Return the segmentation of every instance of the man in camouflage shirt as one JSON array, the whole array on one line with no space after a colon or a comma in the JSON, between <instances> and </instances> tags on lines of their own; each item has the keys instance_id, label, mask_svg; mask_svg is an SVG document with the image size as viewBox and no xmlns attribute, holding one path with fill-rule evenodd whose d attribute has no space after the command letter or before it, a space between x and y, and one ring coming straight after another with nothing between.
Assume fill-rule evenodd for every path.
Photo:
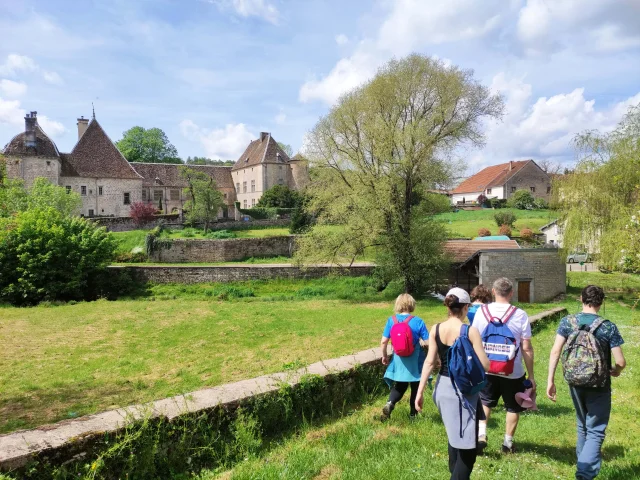
<instances>
[{"instance_id":1,"label":"man in camouflage shirt","mask_svg":"<svg viewBox=\"0 0 640 480\"><path fill-rule=\"evenodd\" d=\"M605 437L605 431L609 421L611 410L611 376L617 377L627 365L621 347L624 342L616 325L606 319L595 331L594 334L605 354L610 370L605 387L578 387L570 386L570 393L576 410L577 422L577 463L576 480L590 480L596 477L601 467L601 447ZM556 387L554 381L556 369L564 346L573 329L567 316L561 320L557 333L555 342L550 355L547 394L552 401L556 402ZM600 287L589 285L583 289L581 297L583 306L582 312L576 316L579 327L589 326L598 318L598 312L604 300L604 292ZM616 364L612 366L612 356Z\"/></svg>"}]
</instances>

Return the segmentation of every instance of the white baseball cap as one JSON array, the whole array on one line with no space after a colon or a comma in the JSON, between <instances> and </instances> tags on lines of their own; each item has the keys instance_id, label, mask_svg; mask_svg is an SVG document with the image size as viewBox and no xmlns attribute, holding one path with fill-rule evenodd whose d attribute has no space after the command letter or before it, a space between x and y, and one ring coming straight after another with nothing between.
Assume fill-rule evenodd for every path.
<instances>
[{"instance_id":1,"label":"white baseball cap","mask_svg":"<svg viewBox=\"0 0 640 480\"><path fill-rule=\"evenodd\" d=\"M456 297L457 297L458 301L457 303L462 304L470 304L471 300L469 294L463 289L458 287L454 287L456 288L453 288L447 292L446 296L452 295Z\"/></svg>"}]
</instances>

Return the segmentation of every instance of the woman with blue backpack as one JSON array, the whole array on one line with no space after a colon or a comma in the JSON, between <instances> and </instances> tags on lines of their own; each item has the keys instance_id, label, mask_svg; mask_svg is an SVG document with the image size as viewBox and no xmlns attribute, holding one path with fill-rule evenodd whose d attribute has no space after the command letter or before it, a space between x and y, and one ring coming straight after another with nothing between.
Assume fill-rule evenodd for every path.
<instances>
[{"instance_id":1,"label":"woman with blue backpack","mask_svg":"<svg viewBox=\"0 0 640 480\"><path fill-rule=\"evenodd\" d=\"M416 303L413 297L408 294L402 294L397 297L394 308L395 314L388 318L381 340L382 358L383 365L388 365L384 377L385 381L391 389L388 401L382 409L381 421L388 420L395 406L402 398L410 385L411 390L410 403L410 417L412 418L416 416L415 400L422 369L426 356L421 347L422 342L426 343L429 337L429 333L423 320L411 314L415 309ZM390 341L393 348L393 356L391 362L387 350Z\"/></svg>"},{"instance_id":2,"label":"woman with blue backpack","mask_svg":"<svg viewBox=\"0 0 640 480\"><path fill-rule=\"evenodd\" d=\"M464 323L471 301L469 294L461 288L453 288L446 295L444 303L448 310L447 320L434 326L429 337L429 350L416 397L416 410L421 411L423 407L423 394L429 376L436 365L440 363L440 369L433 392L433 399L441 415L448 437L449 468L452 480L469 480L477 455L477 432L479 419L484 416L479 394L485 383L485 372L490 368L490 363L484 351L481 338L477 329Z\"/></svg>"}]
</instances>

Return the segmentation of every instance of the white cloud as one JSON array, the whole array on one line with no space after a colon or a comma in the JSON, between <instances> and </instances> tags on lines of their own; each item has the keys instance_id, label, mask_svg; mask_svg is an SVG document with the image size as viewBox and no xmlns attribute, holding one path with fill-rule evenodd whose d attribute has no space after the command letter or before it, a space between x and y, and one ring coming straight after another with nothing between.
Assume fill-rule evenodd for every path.
<instances>
[{"instance_id":1,"label":"white cloud","mask_svg":"<svg viewBox=\"0 0 640 480\"><path fill-rule=\"evenodd\" d=\"M243 153L247 146L256 136L248 130L245 124L241 123L237 124L227 124L224 128L216 129L208 129L200 127L191 120L185 119L180 124L180 128L182 133L187 139L200 142L204 148L206 156L214 159L235 160Z\"/></svg>"},{"instance_id":2,"label":"white cloud","mask_svg":"<svg viewBox=\"0 0 640 480\"><path fill-rule=\"evenodd\" d=\"M344 34L337 34L335 38L336 43L341 46L346 44L349 42L349 38Z\"/></svg>"},{"instance_id":3,"label":"white cloud","mask_svg":"<svg viewBox=\"0 0 640 480\"><path fill-rule=\"evenodd\" d=\"M20 105L19 100L5 100L0 97L0 124L4 124L9 126L13 129L18 129L15 133L19 133L24 127L24 119L26 112ZM41 115L37 117L38 123L49 137L59 137L65 133L66 129L60 122L50 119L47 116Z\"/></svg>"},{"instance_id":4,"label":"white cloud","mask_svg":"<svg viewBox=\"0 0 640 480\"><path fill-rule=\"evenodd\" d=\"M266 0L210 0L209 3L216 3L219 7L232 9L239 15L246 18L253 16L262 18L268 22L277 25L280 18L280 14L277 8L271 3Z\"/></svg>"},{"instance_id":5,"label":"white cloud","mask_svg":"<svg viewBox=\"0 0 640 480\"><path fill-rule=\"evenodd\" d=\"M12 81L7 79L0 79L0 93L6 97L12 98L16 98L22 96L26 93L27 89L27 85L25 83Z\"/></svg>"},{"instance_id":6,"label":"white cloud","mask_svg":"<svg viewBox=\"0 0 640 480\"><path fill-rule=\"evenodd\" d=\"M37 70L38 68L35 62L29 57L16 54L9 54L3 64L0 64L0 75L13 76L23 72L31 72Z\"/></svg>"},{"instance_id":7,"label":"white cloud","mask_svg":"<svg viewBox=\"0 0 640 480\"><path fill-rule=\"evenodd\" d=\"M59 74L55 72L45 71L43 73L43 77L46 82L55 85L61 85L64 83L63 80Z\"/></svg>"}]
</instances>

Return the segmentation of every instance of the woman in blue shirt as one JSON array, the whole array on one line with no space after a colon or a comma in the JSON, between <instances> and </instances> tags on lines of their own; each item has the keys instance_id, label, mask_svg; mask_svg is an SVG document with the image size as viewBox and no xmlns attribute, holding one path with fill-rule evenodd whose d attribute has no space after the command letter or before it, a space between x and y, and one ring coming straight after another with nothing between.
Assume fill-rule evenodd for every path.
<instances>
[{"instance_id":1,"label":"woman in blue shirt","mask_svg":"<svg viewBox=\"0 0 640 480\"><path fill-rule=\"evenodd\" d=\"M468 320L470 325L472 326L476 311L480 308L482 304L488 304L492 302L492 294L490 290L482 284L479 284L471 291L470 296L472 303L469 307L467 315Z\"/></svg>"},{"instance_id":2,"label":"woman in blue shirt","mask_svg":"<svg viewBox=\"0 0 640 480\"><path fill-rule=\"evenodd\" d=\"M430 337L423 319L410 315L415 310L416 302L410 294L401 294L396 300L394 309L397 322L405 322L409 316L408 324L412 333L414 350L412 354L404 357L394 354L390 363L387 349L391 335L391 330L394 324L393 316L388 319L384 329L381 341L382 355L382 364L388 366L384 376L385 381L391 389L388 401L382 409L381 421L385 421L389 418L395 406L401 399L409 386L411 390L410 401L410 416L414 417L417 413L415 406L415 399L426 355L421 346Z\"/></svg>"}]
</instances>

